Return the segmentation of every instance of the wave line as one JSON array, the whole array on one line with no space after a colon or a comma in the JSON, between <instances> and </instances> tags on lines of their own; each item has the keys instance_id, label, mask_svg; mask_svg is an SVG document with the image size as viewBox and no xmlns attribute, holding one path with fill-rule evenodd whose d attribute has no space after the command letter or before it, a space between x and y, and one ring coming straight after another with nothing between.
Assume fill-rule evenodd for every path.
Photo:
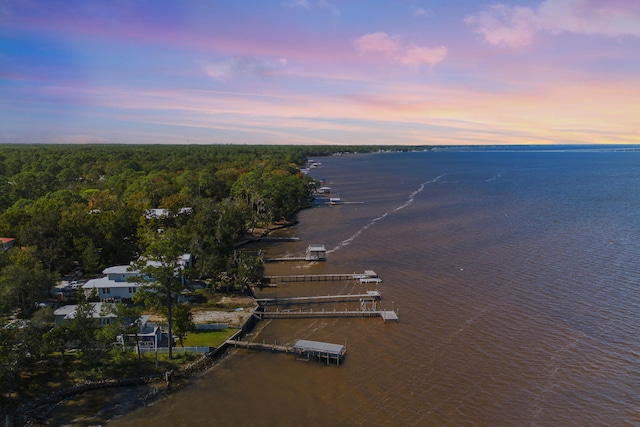
<instances>
[{"instance_id":1,"label":"wave line","mask_svg":"<svg viewBox=\"0 0 640 427\"><path fill-rule=\"evenodd\" d=\"M353 241L365 231L377 222L385 218L390 214L401 210L411 205L414 201L417 195L423 191L426 185L434 183L439 181L444 175L444 174L429 181L422 183L419 188L410 194L406 202L390 211L385 213L378 217L373 219L370 223L364 226L349 238L342 241L334 248L327 251L327 254L332 253L339 250L353 242Z\"/></svg>"}]
</instances>

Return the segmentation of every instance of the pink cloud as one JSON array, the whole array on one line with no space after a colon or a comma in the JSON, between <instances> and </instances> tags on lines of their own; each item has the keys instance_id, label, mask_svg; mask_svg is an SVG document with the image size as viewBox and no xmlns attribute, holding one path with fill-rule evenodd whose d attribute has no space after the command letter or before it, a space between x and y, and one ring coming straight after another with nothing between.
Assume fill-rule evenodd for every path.
<instances>
[{"instance_id":1,"label":"pink cloud","mask_svg":"<svg viewBox=\"0 0 640 427\"><path fill-rule=\"evenodd\" d=\"M399 49L399 44L397 38L390 36L383 32L377 32L375 33L367 34L362 36L355 41L355 44L362 53L373 52L380 52L388 54L395 54Z\"/></svg>"},{"instance_id":2,"label":"pink cloud","mask_svg":"<svg viewBox=\"0 0 640 427\"><path fill-rule=\"evenodd\" d=\"M538 6L537 10L527 7L496 4L486 7L478 13L465 17L464 22L474 27L475 31L481 35L487 43L512 47L519 47L528 45L532 43L537 33L544 30L553 33L568 32L578 34L590 34L614 37L621 36L640 36L640 3L623 0L545 0Z\"/></svg>"},{"instance_id":3,"label":"pink cloud","mask_svg":"<svg viewBox=\"0 0 640 427\"><path fill-rule=\"evenodd\" d=\"M529 8L516 6L512 7L501 4L497 4L488 7L476 14L465 18L464 22L475 27L476 32L482 35L485 41L491 44L498 45L503 45L511 47L518 47L530 44L539 28L539 24L538 19L534 11Z\"/></svg>"},{"instance_id":4,"label":"pink cloud","mask_svg":"<svg viewBox=\"0 0 640 427\"><path fill-rule=\"evenodd\" d=\"M538 14L546 29L555 32L568 32L586 34L597 34L607 36L640 36L640 3L634 1L612 0L546 0L539 7Z\"/></svg>"},{"instance_id":5,"label":"pink cloud","mask_svg":"<svg viewBox=\"0 0 640 427\"><path fill-rule=\"evenodd\" d=\"M420 66L422 64L426 64L433 65L443 61L447 54L447 49L443 46L432 48L422 46L412 45L406 49L404 53L400 58L401 62L408 65Z\"/></svg>"},{"instance_id":6,"label":"pink cloud","mask_svg":"<svg viewBox=\"0 0 640 427\"><path fill-rule=\"evenodd\" d=\"M408 65L419 66L425 64L433 66L444 60L447 54L447 48L443 46L435 47L435 48L413 44L408 44L404 43L399 36L391 36L383 32L375 32L377 33L366 34L355 40L355 45L362 54L373 53L382 53L388 60L395 61Z\"/></svg>"}]
</instances>

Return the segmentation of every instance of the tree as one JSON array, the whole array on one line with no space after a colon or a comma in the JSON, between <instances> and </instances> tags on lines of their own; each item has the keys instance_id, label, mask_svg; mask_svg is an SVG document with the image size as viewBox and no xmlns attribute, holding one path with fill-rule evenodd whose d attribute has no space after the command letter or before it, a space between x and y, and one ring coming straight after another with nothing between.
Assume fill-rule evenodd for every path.
<instances>
[{"instance_id":1,"label":"tree","mask_svg":"<svg viewBox=\"0 0 640 427\"><path fill-rule=\"evenodd\" d=\"M93 304L84 299L80 299L77 305L74 317L67 326L69 330L70 337L75 344L77 349L81 351L82 356L86 361L96 357L101 351L99 344L96 340L100 326L94 317L94 312L95 308Z\"/></svg>"},{"instance_id":2,"label":"tree","mask_svg":"<svg viewBox=\"0 0 640 427\"><path fill-rule=\"evenodd\" d=\"M179 257L184 253L178 242L174 239L175 235L170 229L161 234L157 234L154 239L148 246L144 254L135 265L141 273L146 282L141 289L134 296L134 301L143 301L147 305L158 309L166 314L168 327L168 340L169 358L172 358L174 309L177 303L182 288L182 284L180 276L182 268L179 262Z\"/></svg>"},{"instance_id":3,"label":"tree","mask_svg":"<svg viewBox=\"0 0 640 427\"><path fill-rule=\"evenodd\" d=\"M237 282L247 288L253 283L258 283L259 286L263 286L261 281L264 271L264 262L262 253L258 253L258 255L253 255L243 252L237 251L234 256L236 263L236 274Z\"/></svg>"},{"instance_id":4,"label":"tree","mask_svg":"<svg viewBox=\"0 0 640 427\"><path fill-rule=\"evenodd\" d=\"M31 375L35 369L36 365L41 359L44 347L42 343L45 332L50 326L50 321L53 316L51 310L43 310L41 315L35 316L31 322L19 322L9 327L0 328L0 414L9 415L17 402L29 394L30 384L33 379Z\"/></svg>"},{"instance_id":5,"label":"tree","mask_svg":"<svg viewBox=\"0 0 640 427\"><path fill-rule=\"evenodd\" d=\"M44 334L43 341L44 351L51 353L59 351L61 354L61 360L64 361L64 355L68 344L72 338L72 332L66 323L55 327Z\"/></svg>"},{"instance_id":6,"label":"tree","mask_svg":"<svg viewBox=\"0 0 640 427\"><path fill-rule=\"evenodd\" d=\"M0 328L0 410L3 415L7 415L11 413L16 400L16 392L18 392L22 384L22 369L26 356L20 330L16 329Z\"/></svg>"},{"instance_id":7,"label":"tree","mask_svg":"<svg viewBox=\"0 0 640 427\"><path fill-rule=\"evenodd\" d=\"M240 203L228 198L217 203L210 200L203 200L196 208L190 226L189 247L196 260L196 270L200 277L213 277L226 268L227 259L232 255L234 242L245 231L246 216Z\"/></svg>"},{"instance_id":8,"label":"tree","mask_svg":"<svg viewBox=\"0 0 640 427\"><path fill-rule=\"evenodd\" d=\"M190 307L186 304L177 304L174 309L174 332L179 341L180 345L184 348L184 340L187 336L188 332L194 328L193 317Z\"/></svg>"},{"instance_id":9,"label":"tree","mask_svg":"<svg viewBox=\"0 0 640 427\"><path fill-rule=\"evenodd\" d=\"M122 345L127 346L131 341L131 336L137 349L139 370L141 370L141 355L139 345L140 340L141 314L141 308L137 306L131 306L122 303L102 304L101 316L104 317L111 315L115 316L110 323L102 327L98 334L98 338L102 343L103 347L111 349L114 345L118 336L122 336Z\"/></svg>"},{"instance_id":10,"label":"tree","mask_svg":"<svg viewBox=\"0 0 640 427\"><path fill-rule=\"evenodd\" d=\"M44 269L42 265L36 258L32 250L28 249L23 251L18 250L12 251L10 257L13 263L3 268L0 272L0 300L9 308L19 308L22 317L29 317L36 309L36 303L44 297L48 289L55 284L55 275Z\"/></svg>"}]
</instances>

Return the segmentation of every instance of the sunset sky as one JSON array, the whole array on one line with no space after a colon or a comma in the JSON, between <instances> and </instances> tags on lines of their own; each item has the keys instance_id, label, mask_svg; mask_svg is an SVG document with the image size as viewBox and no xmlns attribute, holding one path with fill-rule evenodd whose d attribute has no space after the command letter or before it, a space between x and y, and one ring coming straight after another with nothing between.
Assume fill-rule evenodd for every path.
<instances>
[{"instance_id":1,"label":"sunset sky","mask_svg":"<svg viewBox=\"0 0 640 427\"><path fill-rule=\"evenodd\" d=\"M0 0L0 143L361 144L439 145L454 144L640 143L640 0L518 0L500 3L470 0L261 0Z\"/></svg>"}]
</instances>

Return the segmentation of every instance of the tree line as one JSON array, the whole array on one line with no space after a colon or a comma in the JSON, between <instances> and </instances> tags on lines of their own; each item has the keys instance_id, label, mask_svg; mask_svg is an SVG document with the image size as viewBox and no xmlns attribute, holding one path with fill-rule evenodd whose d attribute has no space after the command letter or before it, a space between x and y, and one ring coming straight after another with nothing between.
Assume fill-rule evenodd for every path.
<instances>
[{"instance_id":1,"label":"tree line","mask_svg":"<svg viewBox=\"0 0 640 427\"><path fill-rule=\"evenodd\" d=\"M107 266L127 264L143 255L149 259L164 260L160 269L144 271L149 276L157 276L155 292L141 292L139 299L168 312L169 319L181 311L172 299L179 286L173 275L177 253L191 253L194 259L194 268L184 272L194 278L219 278L221 284L255 279L260 273L259 261L238 252L233 246L249 231L280 221L291 221L302 206L309 202L312 179L299 172L308 157L327 155L340 151L375 151L392 147L225 146L46 145L0 145L0 236L15 238L14 248L0 254L0 319L12 313L28 322L14 328L0 328L0 409L32 393L28 390L39 382L30 380L30 374L40 362L55 353L64 361L66 344L73 339L83 351L79 354L88 366L102 366L97 361L111 349L114 335L121 333L122 322L116 321L113 327L97 329L92 326L90 307L81 297L75 319L64 327L51 329L52 309L41 309L37 304L64 274L74 271L97 275ZM132 312L117 312L117 319L137 316ZM164 209L164 214L154 215L152 209ZM175 330L185 329L177 322ZM111 358L111 367L119 360Z\"/></svg>"}]
</instances>

